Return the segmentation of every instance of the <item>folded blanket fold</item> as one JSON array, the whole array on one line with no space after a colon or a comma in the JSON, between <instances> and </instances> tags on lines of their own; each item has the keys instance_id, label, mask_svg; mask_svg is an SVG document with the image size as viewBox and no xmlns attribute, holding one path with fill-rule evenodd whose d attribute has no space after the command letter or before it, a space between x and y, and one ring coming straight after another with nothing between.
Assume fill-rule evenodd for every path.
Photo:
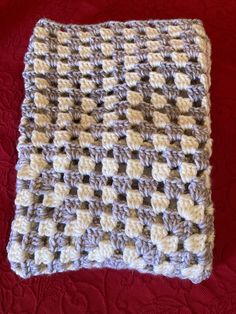
<instances>
[{"instance_id":1,"label":"folded blanket fold","mask_svg":"<svg viewBox=\"0 0 236 314\"><path fill-rule=\"evenodd\" d=\"M7 249L12 269L23 278L82 268L105 267L116 269L134 269L144 273L160 274L170 277L186 278L197 283L209 277L212 267L212 251L214 239L213 210L211 195L209 158L211 154L209 89L210 83L210 44L201 21L189 19L112 22L90 25L63 25L47 19L40 19L35 26L25 58L24 80L25 84L25 96L22 106L22 115L18 145L16 212Z\"/></svg>"}]
</instances>

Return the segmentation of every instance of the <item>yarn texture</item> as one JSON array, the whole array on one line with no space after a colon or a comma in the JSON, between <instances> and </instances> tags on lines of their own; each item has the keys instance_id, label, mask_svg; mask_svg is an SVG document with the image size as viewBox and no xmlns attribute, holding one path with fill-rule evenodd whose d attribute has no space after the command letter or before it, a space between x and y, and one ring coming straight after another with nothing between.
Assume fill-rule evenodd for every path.
<instances>
[{"instance_id":1,"label":"yarn texture","mask_svg":"<svg viewBox=\"0 0 236 314\"><path fill-rule=\"evenodd\" d=\"M24 80L25 84L25 96L22 106L22 115L18 145L16 212L7 249L12 269L23 278L82 268L105 267L117 269L133 269L143 272L187 279L197 283L209 277L212 267L212 251L214 239L213 212L210 182L211 131L209 90L210 82L210 43L200 20L163 20L108 22L92 25L64 25L42 18L36 23L25 58Z\"/></svg>"}]
</instances>

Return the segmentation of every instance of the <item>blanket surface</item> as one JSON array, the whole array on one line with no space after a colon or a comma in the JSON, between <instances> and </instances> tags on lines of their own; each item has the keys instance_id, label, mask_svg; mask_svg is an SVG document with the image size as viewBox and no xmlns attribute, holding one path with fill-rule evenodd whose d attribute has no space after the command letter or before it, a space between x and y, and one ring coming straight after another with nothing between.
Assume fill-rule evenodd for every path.
<instances>
[{"instance_id":1,"label":"blanket surface","mask_svg":"<svg viewBox=\"0 0 236 314\"><path fill-rule=\"evenodd\" d=\"M0 38L0 78L1 82L0 115L0 224L0 313L143 313L235 313L236 285L235 209L235 160L236 156L234 143L235 135L235 110L234 80L236 67L235 22L236 6L234 1L195 1L187 3L183 1L83 1L79 2L69 1L25 1L23 6L20 1L5 1L0 4L1 27ZM14 274L10 269L6 249L10 233L10 226L15 214L15 188L16 176L15 165L17 161L16 143L19 137L18 129L21 116L21 105L25 96L22 75L24 68L23 60L35 24L42 16L62 23L85 24L98 23L110 20L138 20L180 18L196 18L201 19L212 44L211 118L212 122L213 152L211 159L212 168L212 185L216 235L214 253L213 272L210 278L196 285L188 281L144 274L128 270L97 269L89 270L84 269L47 276L40 276L25 280Z\"/></svg>"},{"instance_id":2,"label":"blanket surface","mask_svg":"<svg viewBox=\"0 0 236 314\"><path fill-rule=\"evenodd\" d=\"M209 88L210 82L210 44L200 20L161 20L114 22L90 25L64 25L43 18L36 24L25 58L25 69L23 75L25 82L25 97L23 102L18 145L16 212L8 247L8 257L15 272L24 278L34 275L95 267L107 267L117 269L130 268L143 272L190 279L197 283L209 277L212 265L212 250L214 238L213 219L213 207L211 202L209 157L211 153Z\"/></svg>"}]
</instances>

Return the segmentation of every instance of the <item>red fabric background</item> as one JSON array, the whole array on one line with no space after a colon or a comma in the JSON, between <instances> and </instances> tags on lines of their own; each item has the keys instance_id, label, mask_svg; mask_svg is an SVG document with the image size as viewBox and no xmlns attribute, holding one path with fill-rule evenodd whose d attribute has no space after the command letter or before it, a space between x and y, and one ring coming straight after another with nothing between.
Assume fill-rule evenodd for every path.
<instances>
[{"instance_id":1,"label":"red fabric background","mask_svg":"<svg viewBox=\"0 0 236 314\"><path fill-rule=\"evenodd\" d=\"M139 313L143 314L172 313L215 313L236 313L236 172L236 88L235 84L236 72L236 1L202 0L182 1L166 0L124 0L99 0L85 1L61 0L35 1L0 0L0 7L0 314L41 314L56 313L60 314L89 313L104 314ZM10 269L6 257L6 246L14 213L15 179L15 164L17 159L16 146L20 116L20 108L24 95L22 74L23 68L23 56L27 48L29 38L36 21L43 17L54 19L59 22L70 23L93 23L109 20L176 18L201 18L212 43L212 86L211 91L212 109L211 113L214 144L212 159L213 170L212 174L213 196L215 207L215 221L216 237L214 253L214 272L210 279L198 285L194 285L188 281L143 275L129 271L101 270L85 270L23 280L17 277Z\"/></svg>"}]
</instances>

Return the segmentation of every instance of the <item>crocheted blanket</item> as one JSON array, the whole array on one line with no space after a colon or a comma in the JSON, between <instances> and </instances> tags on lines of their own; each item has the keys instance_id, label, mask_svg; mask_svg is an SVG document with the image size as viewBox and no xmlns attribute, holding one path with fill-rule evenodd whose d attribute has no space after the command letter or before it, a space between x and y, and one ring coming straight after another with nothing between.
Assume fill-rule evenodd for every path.
<instances>
[{"instance_id":1,"label":"crocheted blanket","mask_svg":"<svg viewBox=\"0 0 236 314\"><path fill-rule=\"evenodd\" d=\"M22 277L95 267L108 267L116 269L130 268L146 273L160 274L172 277L187 278L196 283L210 276L212 264L212 251L214 235L213 216L209 177L210 171L209 159L211 152L209 101L210 44L200 20L162 20L115 22L107 22L95 25L63 25L47 19L40 19L35 27L25 58L25 69L23 74L25 83L25 96L22 106L22 115L18 145L16 212L7 249L12 269Z\"/></svg>"}]
</instances>

